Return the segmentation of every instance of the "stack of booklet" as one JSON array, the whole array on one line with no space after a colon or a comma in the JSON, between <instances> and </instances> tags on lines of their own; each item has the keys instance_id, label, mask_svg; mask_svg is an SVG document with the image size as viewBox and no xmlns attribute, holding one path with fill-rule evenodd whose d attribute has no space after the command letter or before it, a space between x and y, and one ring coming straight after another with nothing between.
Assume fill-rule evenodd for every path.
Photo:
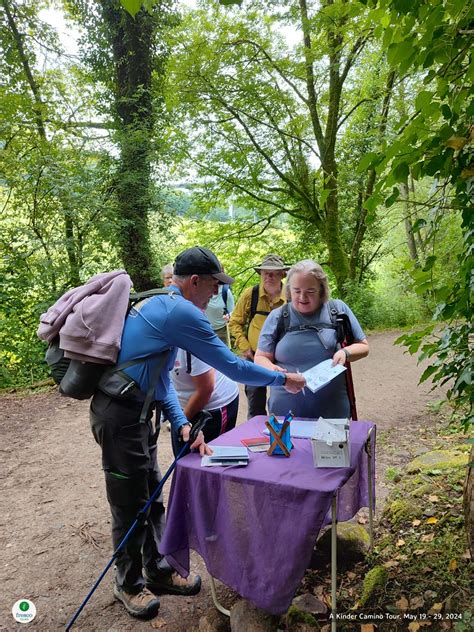
<instances>
[{"instance_id":1,"label":"stack of booklet","mask_svg":"<svg viewBox=\"0 0 474 632\"><path fill-rule=\"evenodd\" d=\"M251 452L265 452L269 449L270 445L270 440L268 436L259 436L261 437L247 438L241 439L241 443L248 448Z\"/></svg>"},{"instance_id":2,"label":"stack of booklet","mask_svg":"<svg viewBox=\"0 0 474 632\"><path fill-rule=\"evenodd\" d=\"M247 447L233 446L210 446L214 453L210 456L204 456L201 460L201 466L206 467L221 466L247 466L249 459Z\"/></svg>"}]
</instances>

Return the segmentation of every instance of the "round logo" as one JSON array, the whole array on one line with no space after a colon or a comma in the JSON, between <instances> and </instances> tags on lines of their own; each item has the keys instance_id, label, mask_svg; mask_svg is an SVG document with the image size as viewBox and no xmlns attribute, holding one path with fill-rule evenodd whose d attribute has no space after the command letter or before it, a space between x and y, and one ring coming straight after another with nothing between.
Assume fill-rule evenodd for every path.
<instances>
[{"instance_id":1,"label":"round logo","mask_svg":"<svg viewBox=\"0 0 474 632\"><path fill-rule=\"evenodd\" d=\"M36 614L36 608L33 602L27 599L20 599L13 605L12 610L12 614L14 618L17 622L24 623L29 623L35 618Z\"/></svg>"}]
</instances>

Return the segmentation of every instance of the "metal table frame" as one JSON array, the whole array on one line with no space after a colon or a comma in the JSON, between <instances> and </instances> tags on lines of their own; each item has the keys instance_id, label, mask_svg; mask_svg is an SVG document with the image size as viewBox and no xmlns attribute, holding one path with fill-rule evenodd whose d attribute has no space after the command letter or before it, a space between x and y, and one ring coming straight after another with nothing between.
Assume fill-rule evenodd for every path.
<instances>
[{"instance_id":1,"label":"metal table frame","mask_svg":"<svg viewBox=\"0 0 474 632\"><path fill-rule=\"evenodd\" d=\"M332 500L331 511L332 520L331 523L331 612L332 616L331 623L331 632L336 632L337 612L337 491ZM365 444L365 450L368 457L367 462L368 484L369 514L369 524L370 550L372 550L374 541L373 530L373 492L372 477L373 473L372 460L372 439L371 435L374 428L373 426L369 431L367 440ZM210 583L213 602L217 610L229 618L231 612L227 609L218 601L214 577L209 574Z\"/></svg>"}]
</instances>

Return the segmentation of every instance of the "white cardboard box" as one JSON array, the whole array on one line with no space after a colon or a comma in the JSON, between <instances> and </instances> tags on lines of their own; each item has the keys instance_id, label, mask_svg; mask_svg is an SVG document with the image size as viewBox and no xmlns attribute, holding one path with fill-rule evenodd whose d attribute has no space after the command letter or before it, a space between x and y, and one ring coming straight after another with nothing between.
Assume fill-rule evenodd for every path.
<instances>
[{"instance_id":1,"label":"white cardboard box","mask_svg":"<svg viewBox=\"0 0 474 632\"><path fill-rule=\"evenodd\" d=\"M339 467L350 467L349 419L327 419L319 418L311 440L313 453L314 466L330 468Z\"/></svg>"}]
</instances>

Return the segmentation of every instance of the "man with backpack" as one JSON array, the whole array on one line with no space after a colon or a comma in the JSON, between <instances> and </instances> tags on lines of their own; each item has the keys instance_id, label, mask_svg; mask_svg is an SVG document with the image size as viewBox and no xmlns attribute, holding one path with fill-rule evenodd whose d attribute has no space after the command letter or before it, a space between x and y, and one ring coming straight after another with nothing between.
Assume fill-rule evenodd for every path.
<instances>
[{"instance_id":1,"label":"man with backpack","mask_svg":"<svg viewBox=\"0 0 474 632\"><path fill-rule=\"evenodd\" d=\"M232 278L223 273L217 257L206 248L194 247L179 254L175 260L173 281L168 293L149 296L132 307L125 320L118 363L127 366L121 372L134 386L123 391L124 396L113 396L99 389L92 398L90 415L93 435L102 449L102 459L108 500L112 515L112 532L114 551L124 537L139 511L147 502L161 478L157 463L157 440L160 426L152 421L155 408L158 420L161 408L184 442L188 441L191 427L178 402L170 377L179 346L234 380L256 386L281 385L290 392L297 393L304 387L305 381L301 375L268 370L237 358L215 335L204 312L210 298L217 293L219 284L233 282ZM152 503L146 521L139 524L117 556L114 594L132 616L147 618L155 616L159 608L158 594L193 595L200 591L201 581L197 575L185 579L172 570L158 550L166 520L163 499L161 495ZM210 453L201 432L191 447L198 448L201 454ZM152 384L156 384L153 401L143 415L144 399Z\"/></svg>"},{"instance_id":2,"label":"man with backpack","mask_svg":"<svg viewBox=\"0 0 474 632\"><path fill-rule=\"evenodd\" d=\"M260 283L244 291L237 302L229 322L229 328L240 354L247 360L252 361L257 348L260 332L267 317L271 311L282 306L286 301L282 281L289 267L285 265L282 258L275 254L268 254L263 260L260 266L254 268L261 278ZM265 386L256 386L246 385L245 390L248 402L248 418L266 414L266 402L267 392Z\"/></svg>"}]
</instances>

